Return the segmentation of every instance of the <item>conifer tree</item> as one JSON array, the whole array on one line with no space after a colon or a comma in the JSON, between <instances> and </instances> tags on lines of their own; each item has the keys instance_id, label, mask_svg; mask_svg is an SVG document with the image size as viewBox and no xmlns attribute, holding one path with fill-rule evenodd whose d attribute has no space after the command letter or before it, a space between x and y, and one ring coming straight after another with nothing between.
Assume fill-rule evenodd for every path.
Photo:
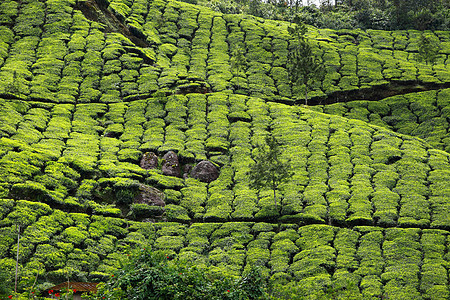
<instances>
[{"instance_id":1,"label":"conifer tree","mask_svg":"<svg viewBox=\"0 0 450 300\"><path fill-rule=\"evenodd\" d=\"M242 88L241 87L239 83L241 75L241 73L245 73L245 69L247 65L247 61L245 55L245 50L240 45L236 46L232 53L231 64L231 70L233 74L236 78L236 84L238 89Z\"/></svg>"},{"instance_id":2,"label":"conifer tree","mask_svg":"<svg viewBox=\"0 0 450 300\"><path fill-rule=\"evenodd\" d=\"M433 65L436 61L439 56L440 47L438 38L432 35L427 35L429 34L422 33L419 41L417 57L419 61L425 61L428 66L429 63Z\"/></svg>"},{"instance_id":3,"label":"conifer tree","mask_svg":"<svg viewBox=\"0 0 450 300\"><path fill-rule=\"evenodd\" d=\"M323 80L325 73L325 69L322 61L318 58L313 51L311 43L306 38L307 28L305 24L301 22L296 17L295 21L296 23L293 27L289 27L288 30L293 40L293 46L288 55L287 60L287 68L290 80L293 85L301 86L305 86L305 105L308 105L308 93L310 85L317 81Z\"/></svg>"},{"instance_id":4,"label":"conifer tree","mask_svg":"<svg viewBox=\"0 0 450 300\"><path fill-rule=\"evenodd\" d=\"M251 168L249 173L250 187L259 190L264 187L270 187L273 191L275 207L277 205L276 190L280 184L292 176L290 163L281 161L281 150L276 140L273 136L266 136L265 141L266 144L258 147L255 159L256 163Z\"/></svg>"}]
</instances>

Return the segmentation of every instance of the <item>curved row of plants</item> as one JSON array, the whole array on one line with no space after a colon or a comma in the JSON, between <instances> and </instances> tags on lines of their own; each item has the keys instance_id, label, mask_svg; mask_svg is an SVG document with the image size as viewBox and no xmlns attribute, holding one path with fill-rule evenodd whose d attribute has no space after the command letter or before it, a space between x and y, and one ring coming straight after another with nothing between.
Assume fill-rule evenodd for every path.
<instances>
[{"instance_id":1,"label":"curved row of plants","mask_svg":"<svg viewBox=\"0 0 450 300\"><path fill-rule=\"evenodd\" d=\"M186 261L209 274L224 273L227 278L236 278L257 266L280 297L359 299L449 299L449 200L450 158L448 134L448 89L394 97L379 101L358 101L311 107L299 107L294 96L302 88L291 87L285 66L291 42L286 23L214 12L206 8L174 1L116 0L102 2L74 0L4 0L0 5L0 220L0 282L13 283L16 253L19 249L19 291L35 286L40 291L65 280L106 281L124 267L133 248L149 247L173 261ZM388 86L390 82L442 84L449 83L449 32L426 33L442 42L437 64L429 65L417 62L419 31L329 30L311 28L308 36L327 67L325 81L313 87L312 96L318 98L335 93ZM278 187L278 205L273 204L272 189L252 190L248 178L258 147L268 135L274 137L282 150L282 161L289 161L294 175ZM185 172L185 177L168 176L162 169L163 155L173 150L185 170L206 159L221 170L218 179L206 184ZM155 169L143 168L142 157L158 157ZM222 284L220 292L224 299L235 297L233 288L228 292ZM141 201L158 196L157 206ZM182 280L181 273L171 277ZM17 249L18 233L22 237Z\"/></svg>"},{"instance_id":2,"label":"curved row of plants","mask_svg":"<svg viewBox=\"0 0 450 300\"><path fill-rule=\"evenodd\" d=\"M370 226L357 226L352 229L321 225L275 224L256 222L200 223L189 225L174 223L151 223L128 221L118 218L95 216L77 213L68 213L50 208L47 204L25 201L1 200L2 211L0 260L2 269L13 272L15 261L10 256L17 251L15 223L22 223L22 237L19 255L20 268L22 276L21 287L30 288L37 273L40 279L36 289L50 288L52 282L70 280L108 280L128 260L127 256L134 247L152 247L152 251L161 251L168 260L187 261L201 269L207 268L211 273L234 277L253 267L258 267L264 279L275 285L285 285L284 291L291 291L292 295L301 295L305 297L322 297L329 288L337 289L339 299L366 299L384 297L395 299L445 299L449 298L448 273L450 248L448 231L424 229L381 228Z\"/></svg>"},{"instance_id":3,"label":"curved row of plants","mask_svg":"<svg viewBox=\"0 0 450 300\"><path fill-rule=\"evenodd\" d=\"M392 130L396 132L421 138L431 144L434 148L444 150L448 152L450 151L448 135L449 129L448 119L450 115L448 110L449 92L448 88L441 90L407 94L388 98L378 101L354 101L346 103L336 103L328 105L316 106L313 109L324 113L342 116L352 119L357 119L375 125L384 127Z\"/></svg>"},{"instance_id":4,"label":"curved row of plants","mask_svg":"<svg viewBox=\"0 0 450 300\"><path fill-rule=\"evenodd\" d=\"M222 93L178 95L114 104L51 104L4 101L2 108L2 131L0 161L2 197L40 201L69 210L119 216L142 214L135 197L146 186L153 186L164 192L165 209L156 209L152 212L157 216L165 212L168 219L184 222L193 220L214 221L245 220L275 220L344 225L367 225L448 228L448 187L449 154L445 152L433 149L422 140L394 133L388 129L337 116L326 115L304 108L268 102L258 98ZM284 159L289 160L293 171L293 176L278 188L281 195L280 206L274 207L271 191L267 189L257 191L250 188L247 174L254 161L254 151L264 140L267 135L272 135L282 147ZM209 184L191 177L179 178L163 174L159 168L148 170L141 168L140 161L149 150L161 156L170 150L179 154L181 166L192 165L202 160L210 160L220 168L220 177ZM388 103L406 110L405 105L393 102L368 102L375 109L389 109ZM357 105L365 102L356 102L353 113L359 112ZM417 112L421 111L420 102L415 102ZM331 112L337 105L324 107ZM384 116L386 121L395 117ZM441 106L444 113L448 106ZM401 114L394 114L398 118L403 118Z\"/></svg>"},{"instance_id":5,"label":"curved row of plants","mask_svg":"<svg viewBox=\"0 0 450 300\"><path fill-rule=\"evenodd\" d=\"M0 93L32 100L42 100L60 103L115 102L147 96L160 89L197 92L230 90L249 95L285 102L294 102L299 89L291 86L285 66L291 43L287 28L289 24L239 15L225 15L214 12L207 8L173 1L111 1L109 7L137 38L145 42L148 47L137 46L117 29L113 30L106 25L86 19L75 0L42 1L36 0L18 3L14 0L8 0L5 6L5 17L0 22ZM441 31L428 34L441 42L441 52L435 65L428 65L418 62L417 55L420 31L408 31L345 30L337 31L312 28L309 34L316 52L325 62L327 73L324 81L314 87L311 96L320 98L338 92L382 86L394 81L436 83L449 82L448 71L448 46L450 39L448 32ZM245 58L241 62L242 66L234 67L232 63L240 54Z\"/></svg>"}]
</instances>

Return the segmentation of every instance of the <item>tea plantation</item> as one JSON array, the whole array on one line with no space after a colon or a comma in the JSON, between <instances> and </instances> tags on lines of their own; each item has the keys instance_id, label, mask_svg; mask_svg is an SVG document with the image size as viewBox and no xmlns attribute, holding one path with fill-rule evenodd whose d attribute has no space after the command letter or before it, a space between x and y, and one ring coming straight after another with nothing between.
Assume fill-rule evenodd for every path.
<instances>
[{"instance_id":1,"label":"tea plantation","mask_svg":"<svg viewBox=\"0 0 450 300\"><path fill-rule=\"evenodd\" d=\"M168 257L188 260L210 272L236 276L256 265L269 285L282 285L294 292L298 299L320 299L332 288L334 299L450 299L450 239L450 32L429 32L441 41L440 56L434 65L417 61L419 31L333 30L309 28L308 37L327 68L325 79L312 87L312 106L300 106L302 88L291 85L286 67L287 55L293 45L286 22L266 20L244 15L224 15L203 7L175 1L151 0L5 0L0 3L0 270L14 280L17 249L19 259L19 290L30 288L38 272L36 288L43 290L63 281L106 281L120 266L130 248L148 246L163 251ZM252 190L247 175L255 161L255 152L269 134L279 142L283 160L289 161L294 175L278 187L276 207L271 188ZM190 170L203 160L211 161L219 171L218 178L209 182L193 177ZM172 176L165 171L169 151L176 153L179 162L171 166L180 176ZM241 69L233 68L232 60L238 54L246 57ZM152 169L145 165L149 157L155 159ZM17 246L17 227L21 234L19 250Z\"/></svg>"}]
</instances>

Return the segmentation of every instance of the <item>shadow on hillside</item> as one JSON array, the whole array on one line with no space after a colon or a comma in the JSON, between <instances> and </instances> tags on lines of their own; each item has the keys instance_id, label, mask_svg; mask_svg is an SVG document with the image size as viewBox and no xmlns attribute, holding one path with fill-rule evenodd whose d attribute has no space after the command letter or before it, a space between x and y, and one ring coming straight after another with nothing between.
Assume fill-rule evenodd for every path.
<instances>
[{"instance_id":1,"label":"shadow on hillside","mask_svg":"<svg viewBox=\"0 0 450 300\"><path fill-rule=\"evenodd\" d=\"M308 104L311 106L318 105L323 105L361 100L372 101L379 101L385 98L417 92L436 90L447 88L450 88L450 82L444 83L424 83L416 81L395 81L383 85L375 86L368 88L362 88L349 91L338 91L326 96L318 97L314 97L310 99ZM302 100L297 100L295 104L301 104Z\"/></svg>"},{"instance_id":2,"label":"shadow on hillside","mask_svg":"<svg viewBox=\"0 0 450 300\"><path fill-rule=\"evenodd\" d=\"M120 16L115 15L112 11L108 10L109 3L105 0L89 0L85 1L81 1L77 2L74 8L81 11L87 19L93 21L101 23L105 26L105 32L119 32L126 37L138 47L150 47L146 41L146 37L138 30L134 30L124 25L124 20L119 20Z\"/></svg>"}]
</instances>

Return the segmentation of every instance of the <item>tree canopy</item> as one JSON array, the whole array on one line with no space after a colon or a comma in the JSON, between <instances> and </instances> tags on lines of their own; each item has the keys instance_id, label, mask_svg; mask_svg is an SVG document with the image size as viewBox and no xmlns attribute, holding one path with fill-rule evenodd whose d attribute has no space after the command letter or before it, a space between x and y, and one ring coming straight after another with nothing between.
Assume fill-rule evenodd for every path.
<instances>
[{"instance_id":1,"label":"tree canopy","mask_svg":"<svg viewBox=\"0 0 450 300\"><path fill-rule=\"evenodd\" d=\"M278 143L273 136L266 136L265 141L266 144L257 147L255 159L256 163L252 166L249 173L250 185L251 188L260 189L264 187L269 187L273 190L274 202L277 207L276 188L293 174L290 171L291 168L289 162L281 161L281 155L282 153Z\"/></svg>"},{"instance_id":2,"label":"tree canopy","mask_svg":"<svg viewBox=\"0 0 450 300\"><path fill-rule=\"evenodd\" d=\"M438 58L439 56L440 47L439 44L439 40L434 36L423 33L422 32L418 45L418 60L421 61L425 61L427 65L428 64L434 64Z\"/></svg>"},{"instance_id":3,"label":"tree canopy","mask_svg":"<svg viewBox=\"0 0 450 300\"><path fill-rule=\"evenodd\" d=\"M238 278L233 278L220 274L209 274L207 270L203 270L185 261L181 261L159 251L154 251L148 246L142 249L135 249L129 256L129 260L123 263L122 268L111 277L108 282L99 286L99 290L93 299L108 299L112 300L127 299L153 299L157 300L168 299L198 300L243 299L260 299L264 294L263 282L257 269L252 269Z\"/></svg>"},{"instance_id":4,"label":"tree canopy","mask_svg":"<svg viewBox=\"0 0 450 300\"><path fill-rule=\"evenodd\" d=\"M370 0L321 0L317 2L293 0L286 1L282 0L265 1L257 0L241 0L237 1L225 0L208 1L202 0L185 0L185 2L194 2L205 5L224 13L243 13L265 18L289 21L295 16L299 16L306 24L322 28L345 29L354 29L358 28L365 29L396 30L414 29L421 30L448 30L450 22L449 14L450 8L450 2L443 0Z\"/></svg>"},{"instance_id":5,"label":"tree canopy","mask_svg":"<svg viewBox=\"0 0 450 300\"><path fill-rule=\"evenodd\" d=\"M290 34L293 39L293 49L288 53L287 62L287 70L292 84L297 87L304 86L305 105L308 105L308 93L310 85L317 81L323 80L325 73L323 62L316 55L313 50L312 44L306 39L307 28L305 24L301 22L299 22L293 26L288 28Z\"/></svg>"}]
</instances>

